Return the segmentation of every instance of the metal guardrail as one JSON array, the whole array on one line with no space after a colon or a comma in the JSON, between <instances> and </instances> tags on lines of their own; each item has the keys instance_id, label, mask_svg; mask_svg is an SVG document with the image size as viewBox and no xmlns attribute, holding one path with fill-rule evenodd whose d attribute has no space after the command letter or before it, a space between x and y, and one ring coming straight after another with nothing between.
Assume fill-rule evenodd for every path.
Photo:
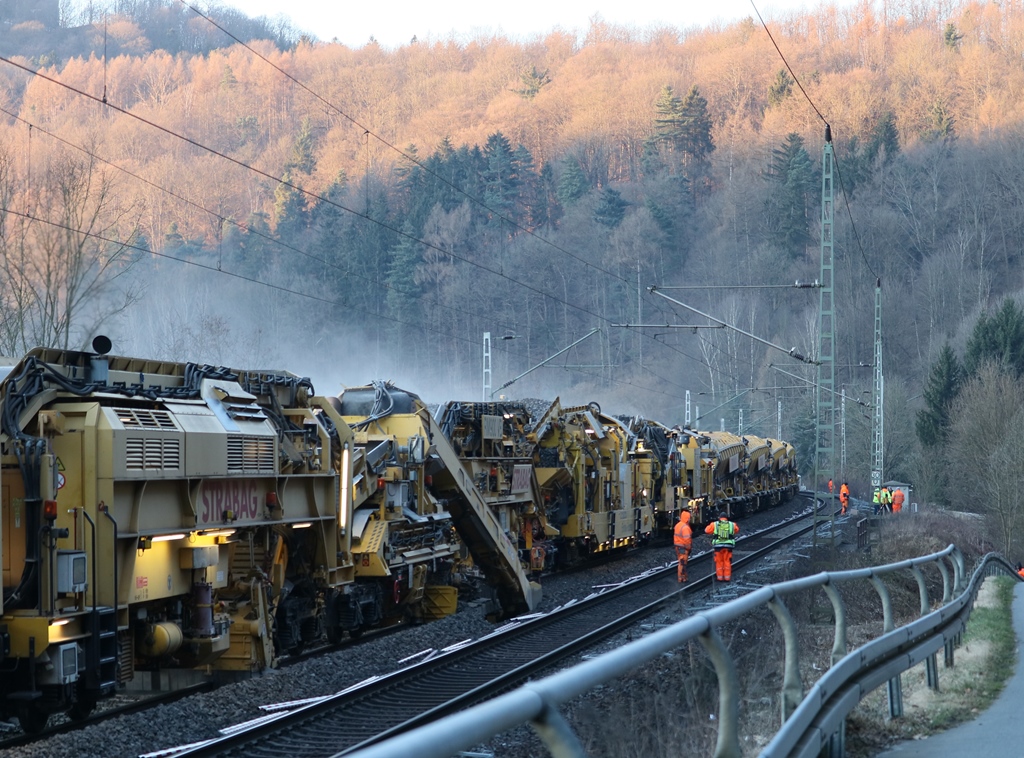
<instances>
[{"instance_id":1,"label":"metal guardrail","mask_svg":"<svg viewBox=\"0 0 1024 758\"><path fill-rule=\"evenodd\" d=\"M698 639L708 652L718 676L720 707L716 758L741 756L739 737L739 685L736 667L716 628L760 607L769 607L783 630L785 653L782 692L782 726L761 756L792 756L843 755L846 717L865 694L888 682L889 708L894 717L902 715L901 673L924 660L929 687L938 688L937 650L945 648L945 664L952 667L954 646L959 642L983 578L992 573L1016 574L1003 557L989 554L982 560L966 588L964 558L953 544L940 552L884 566L818 574L760 588L729 603L688 618L634 642L469 709L348 755L358 758L392 758L397 755L415 755L419 758L446 758L461 750L467 750L507 730L529 722L554 758L585 758L587 752L557 706L606 682L622 676L689 641ZM800 591L822 588L833 605L835 629L831 668L804 695L800 677L796 626L783 600ZM843 582L869 580L882 601L883 635L869 643L848 653L846 611L837 587ZM919 586L921 618L896 629L891 599L882 577L906 569L912 572ZM932 611L922 568L933 564L941 574L943 585L942 607Z\"/></svg>"}]
</instances>

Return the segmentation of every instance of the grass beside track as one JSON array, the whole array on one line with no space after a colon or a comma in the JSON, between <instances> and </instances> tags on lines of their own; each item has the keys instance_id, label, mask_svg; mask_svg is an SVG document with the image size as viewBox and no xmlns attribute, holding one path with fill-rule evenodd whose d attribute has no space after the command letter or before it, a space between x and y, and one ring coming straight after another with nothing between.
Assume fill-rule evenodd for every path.
<instances>
[{"instance_id":1,"label":"grass beside track","mask_svg":"<svg viewBox=\"0 0 1024 758\"><path fill-rule=\"evenodd\" d=\"M990 706L1002 691L1016 664L1016 639L1012 625L1012 602L1016 580L1005 577L987 578L980 592L965 633L963 644L956 649L953 668L946 668L939 653L939 692L927 688L923 663L903 674L904 718L889 720L886 687L880 687L863 700L848 722L848 754L856 758L872 756L896 742L924 738L971 720Z\"/></svg>"}]
</instances>

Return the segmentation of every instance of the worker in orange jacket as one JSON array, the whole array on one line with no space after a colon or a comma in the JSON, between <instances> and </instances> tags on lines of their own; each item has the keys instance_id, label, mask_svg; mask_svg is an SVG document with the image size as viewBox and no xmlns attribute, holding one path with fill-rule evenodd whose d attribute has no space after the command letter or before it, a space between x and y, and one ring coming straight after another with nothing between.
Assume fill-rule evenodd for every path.
<instances>
[{"instance_id":1,"label":"worker in orange jacket","mask_svg":"<svg viewBox=\"0 0 1024 758\"><path fill-rule=\"evenodd\" d=\"M674 529L674 542L678 563L677 578L680 583L687 581L687 564L692 548L692 531L690 524L691 515L689 511L684 509L680 514L679 520Z\"/></svg>"},{"instance_id":2,"label":"worker in orange jacket","mask_svg":"<svg viewBox=\"0 0 1024 758\"><path fill-rule=\"evenodd\" d=\"M1024 581L1024 567L1019 561L1016 568L1017 569L1017 573Z\"/></svg>"},{"instance_id":3,"label":"worker in orange jacket","mask_svg":"<svg viewBox=\"0 0 1024 758\"><path fill-rule=\"evenodd\" d=\"M730 520L723 510L719 515L717 521L707 525L704 533L712 535L712 545L714 552L716 571L716 576L719 581L730 582L732 577L732 553L736 542L735 537L739 530L738 525Z\"/></svg>"},{"instance_id":4,"label":"worker in orange jacket","mask_svg":"<svg viewBox=\"0 0 1024 758\"><path fill-rule=\"evenodd\" d=\"M897 488L892 494L891 497L892 513L898 513L901 511L905 498L905 496L902 490Z\"/></svg>"},{"instance_id":5,"label":"worker in orange jacket","mask_svg":"<svg viewBox=\"0 0 1024 758\"><path fill-rule=\"evenodd\" d=\"M840 488L840 492L839 496L841 504L841 515L845 515L847 511L849 503L850 491L847 483L843 482Z\"/></svg>"}]
</instances>

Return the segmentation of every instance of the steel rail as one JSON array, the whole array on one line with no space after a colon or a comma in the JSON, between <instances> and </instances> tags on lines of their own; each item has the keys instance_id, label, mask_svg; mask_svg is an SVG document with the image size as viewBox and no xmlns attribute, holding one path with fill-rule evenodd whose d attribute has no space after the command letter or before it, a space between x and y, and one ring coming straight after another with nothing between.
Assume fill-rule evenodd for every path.
<instances>
[{"instance_id":1,"label":"steel rail","mask_svg":"<svg viewBox=\"0 0 1024 758\"><path fill-rule=\"evenodd\" d=\"M97 711L81 719L71 719L36 733L23 733L0 741L0 756L7 750L32 744L36 742L96 725L116 717L144 711L159 705L171 703L189 696L213 690L216 686L211 682L202 682L167 692L146 695L140 692L137 701Z\"/></svg>"},{"instance_id":2,"label":"steel rail","mask_svg":"<svg viewBox=\"0 0 1024 758\"><path fill-rule=\"evenodd\" d=\"M184 748L177 756L245 756L252 758L285 754L298 758L346 754L408 731L507 690L541 670L567 658L643 618L682 594L708 587L714 579L710 575L677 588L674 561L663 568L653 570L637 578L565 606L549 614L500 630L471 644L378 679L309 704L271 720L259 720L222 737ZM793 532L734 560L737 569L754 561L813 529L813 525L801 525L814 511L809 511L738 540L737 551L766 536L796 526ZM711 551L695 555L692 562L709 562ZM673 589L667 592L662 586L671 580Z\"/></svg>"},{"instance_id":3,"label":"steel rail","mask_svg":"<svg viewBox=\"0 0 1024 758\"><path fill-rule=\"evenodd\" d=\"M760 588L729 603L694 616L586 662L531 683L464 711L369 747L356 754L360 758L378 758L414 754L421 758L444 758L461 749L468 749L510 728L530 723L555 758L581 758L587 754L572 728L558 710L560 704L627 673L688 641L698 640L707 648L719 678L720 701L717 758L741 756L738 728L738 684L735 666L716 629L766 604L775 614L787 639L783 686L783 728L775 739L786 742L764 752L764 756L817 756L826 748L831 755L842 755L842 721L864 694L895 677L898 685L899 672L934 655L937 648L947 645L947 663L952 661L951 647L963 627L984 566L977 571L968 590L961 592L964 569L962 556L952 544L941 552L889 565L842 572L826 572ZM833 667L801 701L795 639L796 631L783 600L798 591L824 588L836 610L836 644ZM845 609L834 586L842 581L870 580L882 601L886 635L849 654L845 653ZM902 570L911 570L919 582L922 610L930 606L920 566L933 563L942 574L944 607L898 630L892 627L892 604L880 577ZM1002 559L985 561L1010 574L1009 564ZM944 563L948 559L954 568L952 581ZM843 655L835 657L841 646Z\"/></svg>"}]
</instances>

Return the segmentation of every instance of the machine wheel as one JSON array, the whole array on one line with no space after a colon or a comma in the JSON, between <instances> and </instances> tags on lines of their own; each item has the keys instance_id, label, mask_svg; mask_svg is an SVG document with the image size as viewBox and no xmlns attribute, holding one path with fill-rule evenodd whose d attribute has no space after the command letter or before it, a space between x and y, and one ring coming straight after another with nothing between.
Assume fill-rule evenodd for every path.
<instances>
[{"instance_id":1,"label":"machine wheel","mask_svg":"<svg viewBox=\"0 0 1024 758\"><path fill-rule=\"evenodd\" d=\"M17 717L22 729L29 734L37 734L43 731L46 727L50 715L31 707L24 707L18 710Z\"/></svg>"},{"instance_id":2,"label":"machine wheel","mask_svg":"<svg viewBox=\"0 0 1024 758\"><path fill-rule=\"evenodd\" d=\"M74 721L81 721L87 718L92 712L96 705L96 701L91 699L82 699L73 704L67 713L68 717Z\"/></svg>"}]
</instances>

